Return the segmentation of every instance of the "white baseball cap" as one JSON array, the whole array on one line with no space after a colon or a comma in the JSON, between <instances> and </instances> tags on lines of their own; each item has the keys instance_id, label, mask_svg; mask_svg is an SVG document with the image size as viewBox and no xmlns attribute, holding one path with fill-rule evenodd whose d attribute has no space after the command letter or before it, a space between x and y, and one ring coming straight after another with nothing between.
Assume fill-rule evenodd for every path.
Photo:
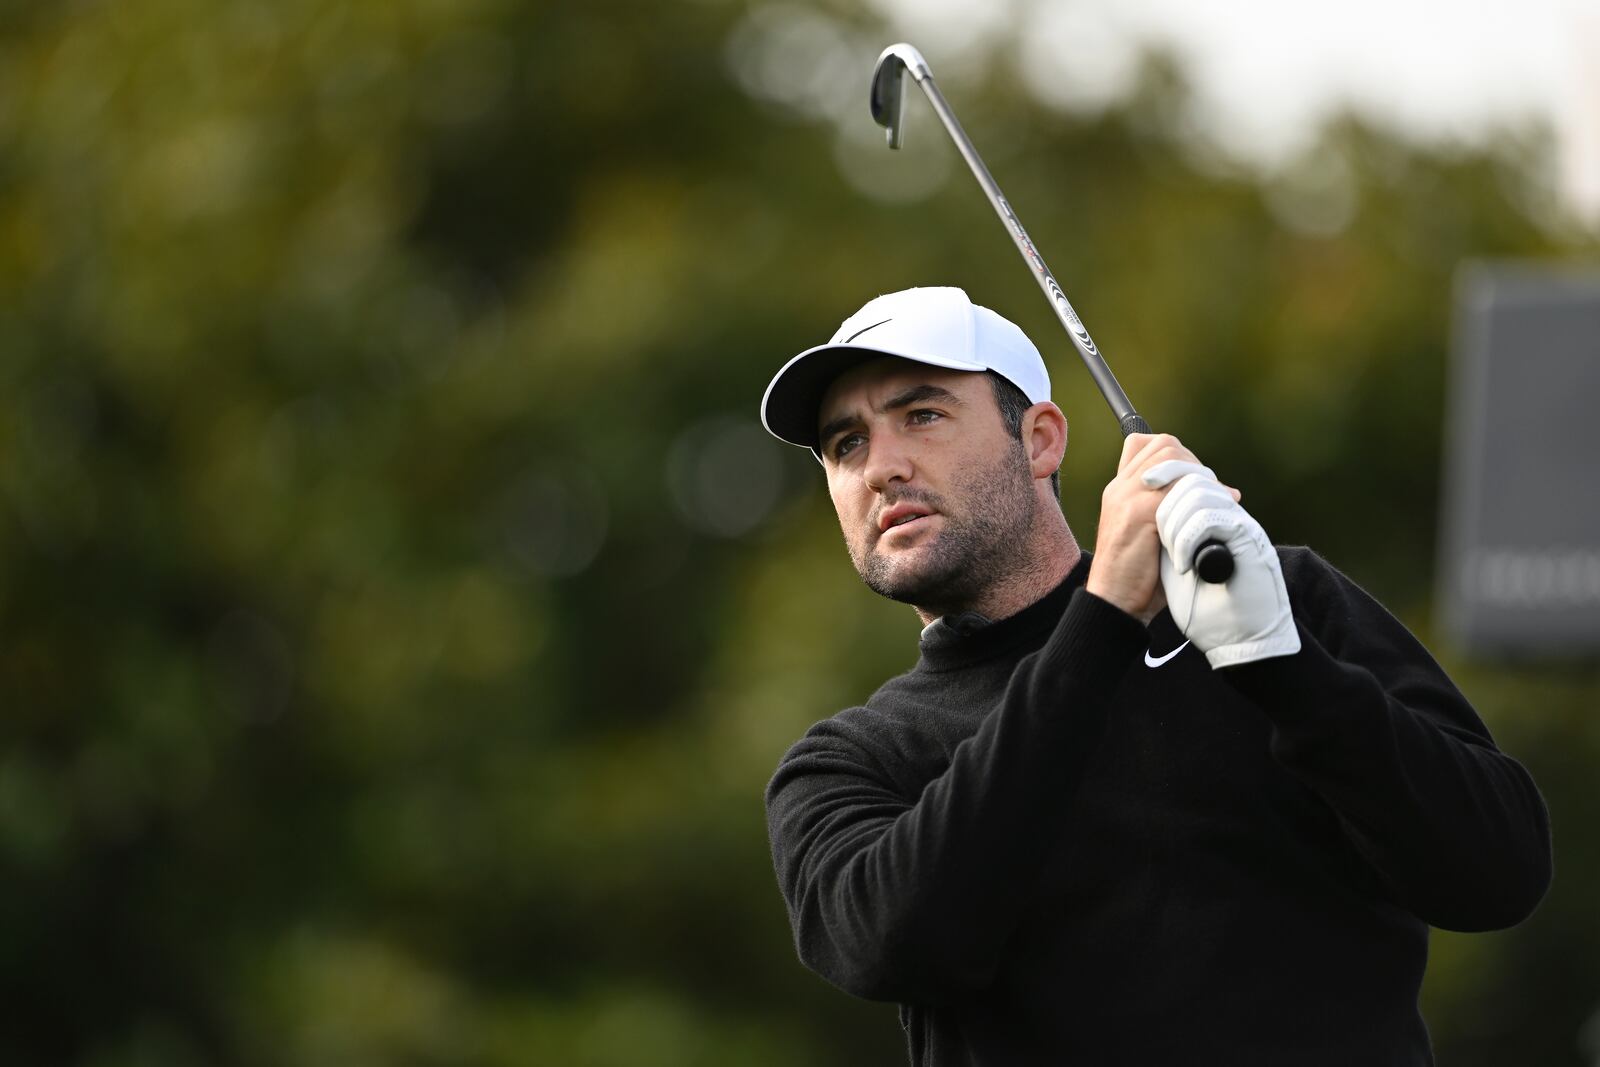
<instances>
[{"instance_id":1,"label":"white baseball cap","mask_svg":"<svg viewBox=\"0 0 1600 1067\"><path fill-rule=\"evenodd\" d=\"M1039 351L1017 326L990 309L973 304L963 289L952 287L921 287L879 296L844 321L827 344L808 349L789 360L768 384L760 409L765 428L779 439L816 451L820 399L834 379L853 366L881 356L893 356L948 369L977 372L993 371L1016 386L1032 404L1050 399L1050 380Z\"/></svg>"}]
</instances>

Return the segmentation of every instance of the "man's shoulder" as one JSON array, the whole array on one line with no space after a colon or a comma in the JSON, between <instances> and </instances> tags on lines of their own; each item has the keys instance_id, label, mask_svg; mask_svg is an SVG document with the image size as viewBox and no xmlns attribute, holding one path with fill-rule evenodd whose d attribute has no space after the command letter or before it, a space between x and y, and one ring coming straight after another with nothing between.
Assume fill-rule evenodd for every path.
<instances>
[{"instance_id":1,"label":"man's shoulder","mask_svg":"<svg viewBox=\"0 0 1600 1067\"><path fill-rule=\"evenodd\" d=\"M863 704L847 707L812 725L784 759L821 749L851 751L865 755L889 769L928 758L930 751L942 750L942 740L956 725L948 721L935 679L914 669L887 679Z\"/></svg>"},{"instance_id":2,"label":"man's shoulder","mask_svg":"<svg viewBox=\"0 0 1600 1067\"><path fill-rule=\"evenodd\" d=\"M815 723L807 730L796 747L816 738L836 739L858 746L872 748L892 739L901 727L905 690L902 682L911 672L888 679L862 704L846 707Z\"/></svg>"},{"instance_id":3,"label":"man's shoulder","mask_svg":"<svg viewBox=\"0 0 1600 1067\"><path fill-rule=\"evenodd\" d=\"M1379 636L1393 648L1396 641L1425 653L1419 640L1375 594L1364 588L1309 546L1276 546L1287 590L1297 618L1336 654L1362 635Z\"/></svg>"},{"instance_id":4,"label":"man's shoulder","mask_svg":"<svg viewBox=\"0 0 1600 1067\"><path fill-rule=\"evenodd\" d=\"M1312 548L1301 545L1275 545L1285 580L1291 592L1297 587L1318 589L1326 595L1339 596L1351 595L1376 602L1376 597L1327 558Z\"/></svg>"},{"instance_id":5,"label":"man's shoulder","mask_svg":"<svg viewBox=\"0 0 1600 1067\"><path fill-rule=\"evenodd\" d=\"M1274 544L1286 579L1293 574L1297 577L1332 569L1327 560L1308 546L1298 545Z\"/></svg>"},{"instance_id":6,"label":"man's shoulder","mask_svg":"<svg viewBox=\"0 0 1600 1067\"><path fill-rule=\"evenodd\" d=\"M1303 593L1330 592L1335 589L1359 589L1356 584L1323 556L1310 547L1302 545L1275 545L1286 586L1292 594L1298 591Z\"/></svg>"},{"instance_id":7,"label":"man's shoulder","mask_svg":"<svg viewBox=\"0 0 1600 1067\"><path fill-rule=\"evenodd\" d=\"M894 676L882 683L862 704L848 707L815 724L808 733L839 733L859 739L892 739L910 725L910 712L927 680L914 669Z\"/></svg>"},{"instance_id":8,"label":"man's shoulder","mask_svg":"<svg viewBox=\"0 0 1600 1067\"><path fill-rule=\"evenodd\" d=\"M785 753L767 790L768 805L788 786L815 775L834 776L842 774L863 777L882 783L899 783L907 760L903 738L908 725L869 703L845 708L827 718L814 723Z\"/></svg>"}]
</instances>

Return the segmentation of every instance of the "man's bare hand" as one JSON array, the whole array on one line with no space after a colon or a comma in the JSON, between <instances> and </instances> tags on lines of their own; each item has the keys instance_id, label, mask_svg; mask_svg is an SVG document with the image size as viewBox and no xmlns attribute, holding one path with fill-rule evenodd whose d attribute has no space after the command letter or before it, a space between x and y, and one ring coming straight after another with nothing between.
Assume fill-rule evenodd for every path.
<instances>
[{"instance_id":1,"label":"man's bare hand","mask_svg":"<svg viewBox=\"0 0 1600 1067\"><path fill-rule=\"evenodd\" d=\"M1161 543L1156 523L1156 510L1171 488L1171 482L1154 489L1142 481L1143 474L1158 464L1170 461L1199 464L1199 459L1174 436L1167 434L1132 434L1126 437L1117 473L1102 492L1102 506L1092 565L1086 584L1087 590L1147 624L1166 606L1160 578ZM1230 487L1228 491L1237 502L1241 494Z\"/></svg>"}]
</instances>

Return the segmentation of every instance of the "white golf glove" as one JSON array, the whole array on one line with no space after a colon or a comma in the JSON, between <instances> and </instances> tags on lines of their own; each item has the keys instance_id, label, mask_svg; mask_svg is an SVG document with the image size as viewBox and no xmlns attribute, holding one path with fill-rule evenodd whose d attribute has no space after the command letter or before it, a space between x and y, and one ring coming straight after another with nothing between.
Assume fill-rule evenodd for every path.
<instances>
[{"instance_id":1,"label":"white golf glove","mask_svg":"<svg viewBox=\"0 0 1600 1067\"><path fill-rule=\"evenodd\" d=\"M1176 482L1157 509L1156 524L1164 549L1160 561L1161 578L1170 613L1181 632L1204 652L1213 669L1296 653L1300 644L1277 554L1259 523L1243 509L1205 466L1172 459L1155 465L1141 476L1144 484L1154 489ZM1234 572L1225 584L1203 582L1193 568L1194 553L1201 544L1214 539L1224 544L1234 559Z\"/></svg>"}]
</instances>

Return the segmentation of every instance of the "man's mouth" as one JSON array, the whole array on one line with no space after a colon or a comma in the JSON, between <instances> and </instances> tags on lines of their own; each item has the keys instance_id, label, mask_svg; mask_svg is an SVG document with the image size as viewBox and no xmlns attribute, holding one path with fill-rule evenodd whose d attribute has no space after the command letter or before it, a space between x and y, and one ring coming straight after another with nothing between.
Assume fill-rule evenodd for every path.
<instances>
[{"instance_id":1,"label":"man's mouth","mask_svg":"<svg viewBox=\"0 0 1600 1067\"><path fill-rule=\"evenodd\" d=\"M915 523L930 516L933 512L924 507L910 504L899 504L885 510L879 517L879 533L885 533L892 529Z\"/></svg>"}]
</instances>

